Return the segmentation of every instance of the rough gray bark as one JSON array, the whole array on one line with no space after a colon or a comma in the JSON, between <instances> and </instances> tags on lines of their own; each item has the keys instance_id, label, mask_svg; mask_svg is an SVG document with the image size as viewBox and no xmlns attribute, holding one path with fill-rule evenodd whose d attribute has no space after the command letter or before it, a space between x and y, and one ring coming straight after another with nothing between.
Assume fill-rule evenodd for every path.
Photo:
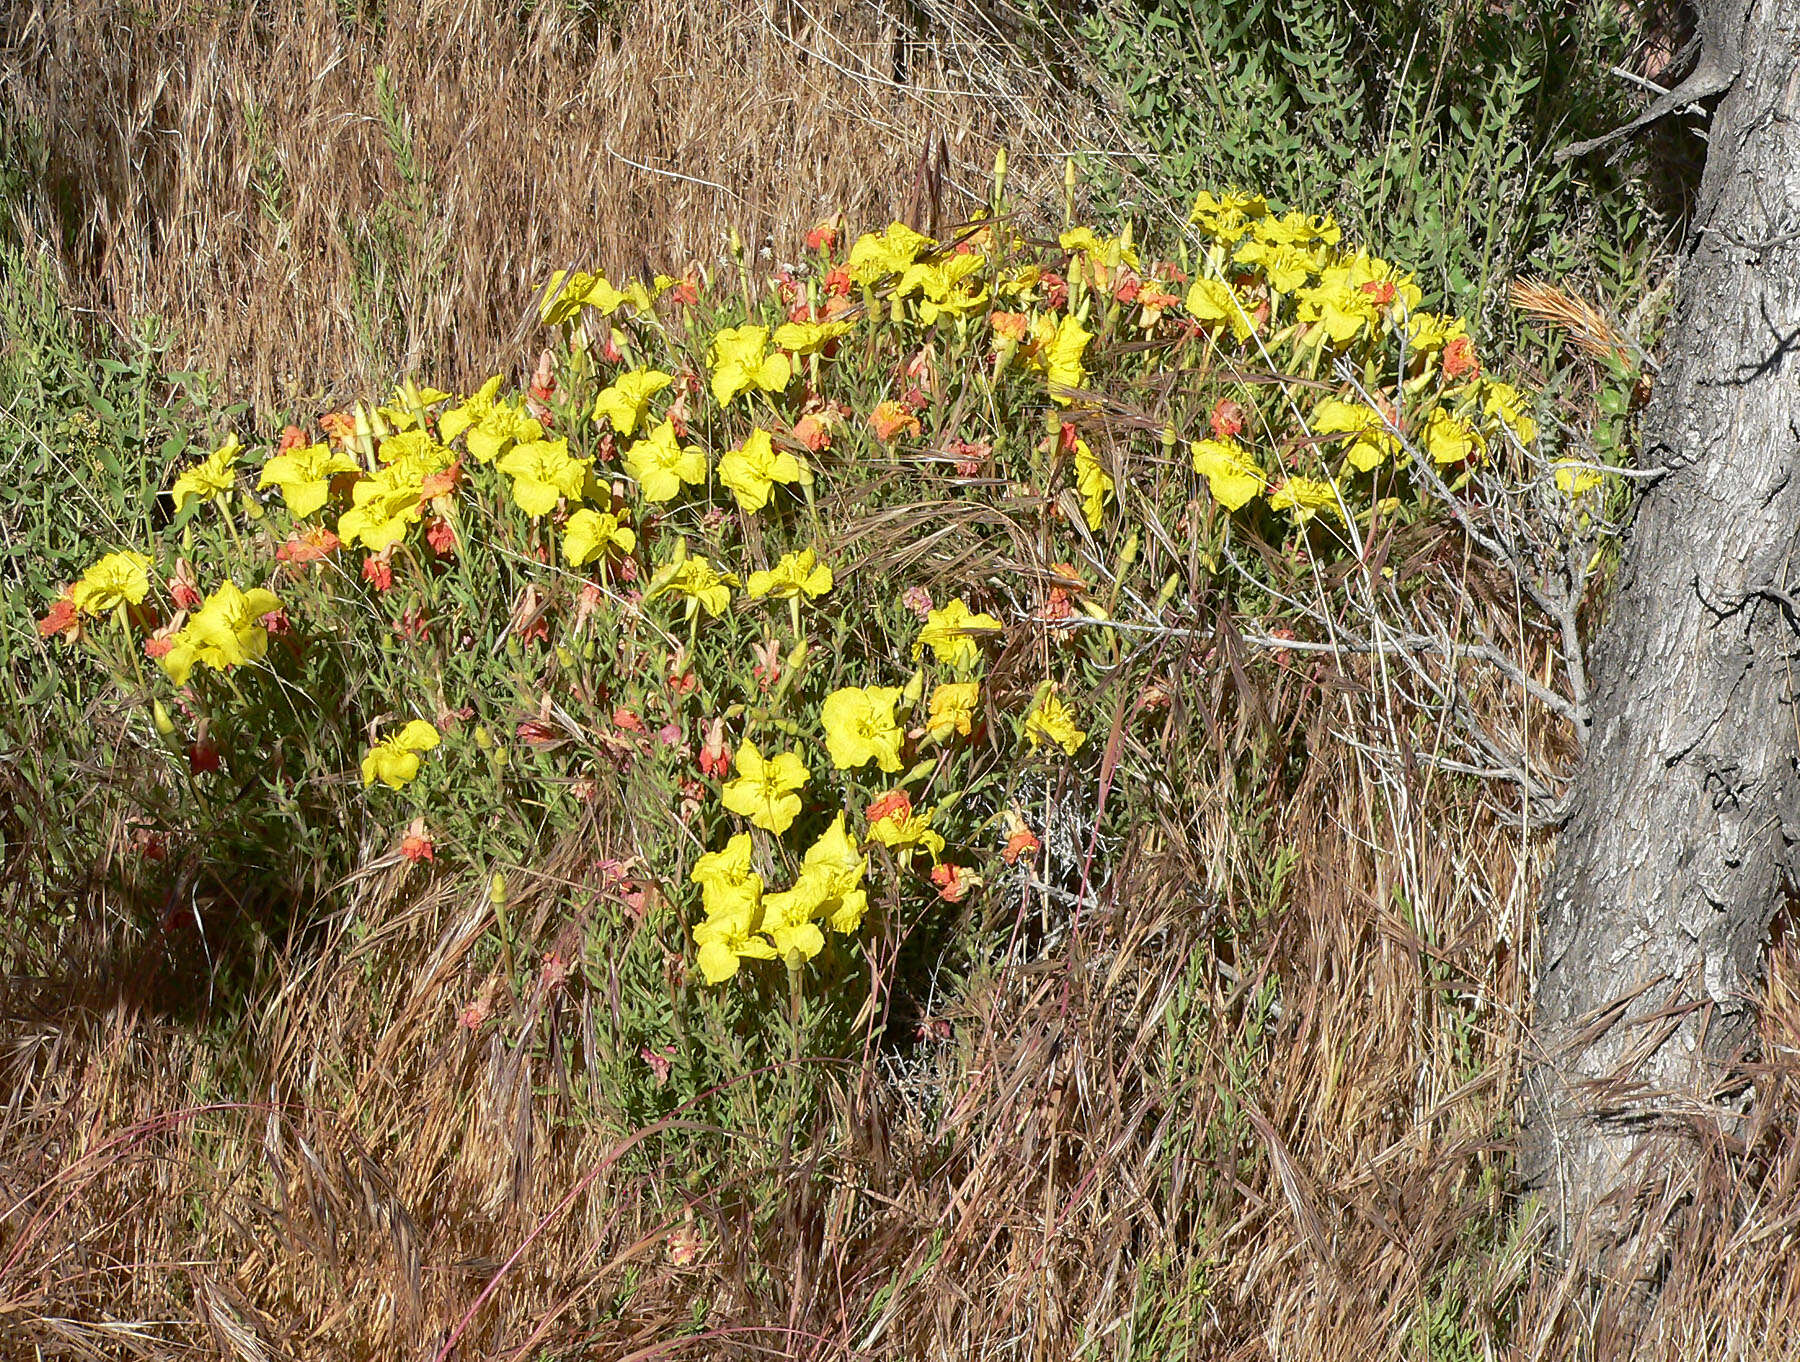
<instances>
[{"instance_id":1,"label":"rough gray bark","mask_svg":"<svg viewBox=\"0 0 1800 1362\"><path fill-rule=\"evenodd\" d=\"M1741 22L1736 78L1712 119L1709 152L1658 390L1646 415L1647 463L1673 470L1643 496L1624 554L1619 590L1592 649L1593 721L1541 914L1534 1030L1542 1062L1529 1077L1526 1173L1557 1213L1564 1246L1591 1210L1593 1227L1622 1238L1633 1232L1617 1194L1645 1175L1671 1188L1693 1164L1694 1139L1733 1123L1745 1092L1732 1067L1754 1035L1754 999L1769 923L1791 888L1800 823L1795 659L1800 647L1800 280L1800 0L1725 1Z\"/></svg>"}]
</instances>

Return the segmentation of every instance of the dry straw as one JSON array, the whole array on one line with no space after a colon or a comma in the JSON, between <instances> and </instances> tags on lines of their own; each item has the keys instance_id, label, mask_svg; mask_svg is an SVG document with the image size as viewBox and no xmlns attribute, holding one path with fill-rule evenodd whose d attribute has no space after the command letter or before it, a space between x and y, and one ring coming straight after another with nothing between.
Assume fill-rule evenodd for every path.
<instances>
[{"instance_id":1,"label":"dry straw","mask_svg":"<svg viewBox=\"0 0 1800 1362\"><path fill-rule=\"evenodd\" d=\"M813 222L842 210L852 222L882 222L907 208L927 137L948 143L944 213L959 217L983 201L995 150L1013 144L1015 193L1056 203L1060 164L1041 153L1082 144L1083 108L1015 29L1002 30L976 7L817 0L740 4L650 0L619 9L616 26L585 5L544 3L521 21L517 5L400 0L350 21L341 3L194 5L160 0L131 8L42 0L0 19L0 65L15 126L28 130L42 175L21 215L41 239L65 242L76 299L119 318L156 314L174 330L177 362L202 366L259 403L303 404L382 386L399 369L466 385L515 362L531 296L556 267L598 265L618 274L720 267L734 231L762 267L793 256Z\"/></svg>"}]
</instances>

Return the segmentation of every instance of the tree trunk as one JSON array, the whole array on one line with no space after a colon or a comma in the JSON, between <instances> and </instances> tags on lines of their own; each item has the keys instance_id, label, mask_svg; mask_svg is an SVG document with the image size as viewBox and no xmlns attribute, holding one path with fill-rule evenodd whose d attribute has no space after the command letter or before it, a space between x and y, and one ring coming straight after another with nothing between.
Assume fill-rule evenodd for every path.
<instances>
[{"instance_id":1,"label":"tree trunk","mask_svg":"<svg viewBox=\"0 0 1800 1362\"><path fill-rule=\"evenodd\" d=\"M1800 416L1800 26L1800 0L1751 0L1741 29L1740 72L1711 120L1709 151L1658 390L1646 415L1646 463L1671 470L1644 495L1624 551L1619 591L1592 649L1592 727L1541 912L1535 1019L1538 1063L1529 1080L1524 1173L1551 1204L1565 1249L1583 1223L1615 1244L1636 1234L1622 1193L1646 1179L1677 1195L1700 1142L1735 1123L1747 1090L1734 1065L1753 1038L1755 990L1770 920L1790 890L1800 826L1795 660L1800 633Z\"/></svg>"}]
</instances>

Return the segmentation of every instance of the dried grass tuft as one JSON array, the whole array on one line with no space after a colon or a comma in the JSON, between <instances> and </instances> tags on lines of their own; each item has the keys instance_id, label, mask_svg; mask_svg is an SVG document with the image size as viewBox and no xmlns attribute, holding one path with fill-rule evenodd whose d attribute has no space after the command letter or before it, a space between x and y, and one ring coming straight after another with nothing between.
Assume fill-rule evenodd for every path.
<instances>
[{"instance_id":1,"label":"dried grass tuft","mask_svg":"<svg viewBox=\"0 0 1800 1362\"><path fill-rule=\"evenodd\" d=\"M985 200L995 150L1012 144L1011 190L1025 202L1060 203L1060 164L1042 153L1083 145L1084 102L1033 50L1031 35L969 6L848 0L717 6L690 0L646 0L620 7L540 6L400 0L370 12L326 1L205 7L158 0L126 10L74 0L43 0L0 17L0 86L36 172L19 225L63 252L76 301L119 321L154 314L170 328L178 365L204 368L262 406L316 405L414 371L466 386L513 362L531 298L555 268L598 265L617 274L732 267L723 244L737 232L755 268L794 258L812 223L841 211L859 224L917 211L926 147L943 214L955 220Z\"/></svg>"}]
</instances>

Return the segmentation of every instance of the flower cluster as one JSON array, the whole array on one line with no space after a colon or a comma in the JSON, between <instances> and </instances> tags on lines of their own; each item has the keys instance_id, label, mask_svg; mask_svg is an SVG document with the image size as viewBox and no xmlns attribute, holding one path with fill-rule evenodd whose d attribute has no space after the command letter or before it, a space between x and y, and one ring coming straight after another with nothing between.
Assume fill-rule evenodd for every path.
<instances>
[{"instance_id":1,"label":"flower cluster","mask_svg":"<svg viewBox=\"0 0 1800 1362\"><path fill-rule=\"evenodd\" d=\"M376 622L382 639L358 655L407 659L357 676L368 740L339 769L379 813L406 815L405 861L437 863L428 812L456 770L512 780L507 738L593 798L597 764L654 776L697 859L666 883L698 887L688 931L701 977L716 984L765 959L797 969L864 925L872 883L954 904L980 884L981 846L1009 867L1043 848L1020 814L984 786L999 761L1044 765L1096 760L1082 714L1130 645L1109 614L1119 600L1166 602L1174 586L1128 582L1141 556L1152 460L1182 482L1156 520L1192 536L1191 574L1240 527L1264 544L1318 556L1351 524L1406 511L1410 456L1451 477L1537 439L1526 396L1484 372L1463 320L1428 312L1409 274L1343 241L1338 225L1235 192L1195 202L1192 243L1160 260L1122 235L1072 225L1053 246L1030 243L1001 219L974 221L943 242L897 223L837 250L835 231L817 233L812 262L780 273L748 315L696 273L615 287L602 273L557 273L538 307L557 340L516 390L502 374L461 395L405 381L386 399L320 417L321 438L291 426L259 462L235 436L173 475L166 543L102 554L44 615L45 636L138 638L189 714L256 708L239 687ZM482 648L520 660L521 715L462 728L479 703L458 663ZM1030 515L1040 569L951 576L955 536L992 550L1009 518ZM886 489L925 484L912 544L879 560L862 546L900 516ZM1110 420L1127 395L1162 394L1155 420Z\"/></svg>"}]
</instances>

